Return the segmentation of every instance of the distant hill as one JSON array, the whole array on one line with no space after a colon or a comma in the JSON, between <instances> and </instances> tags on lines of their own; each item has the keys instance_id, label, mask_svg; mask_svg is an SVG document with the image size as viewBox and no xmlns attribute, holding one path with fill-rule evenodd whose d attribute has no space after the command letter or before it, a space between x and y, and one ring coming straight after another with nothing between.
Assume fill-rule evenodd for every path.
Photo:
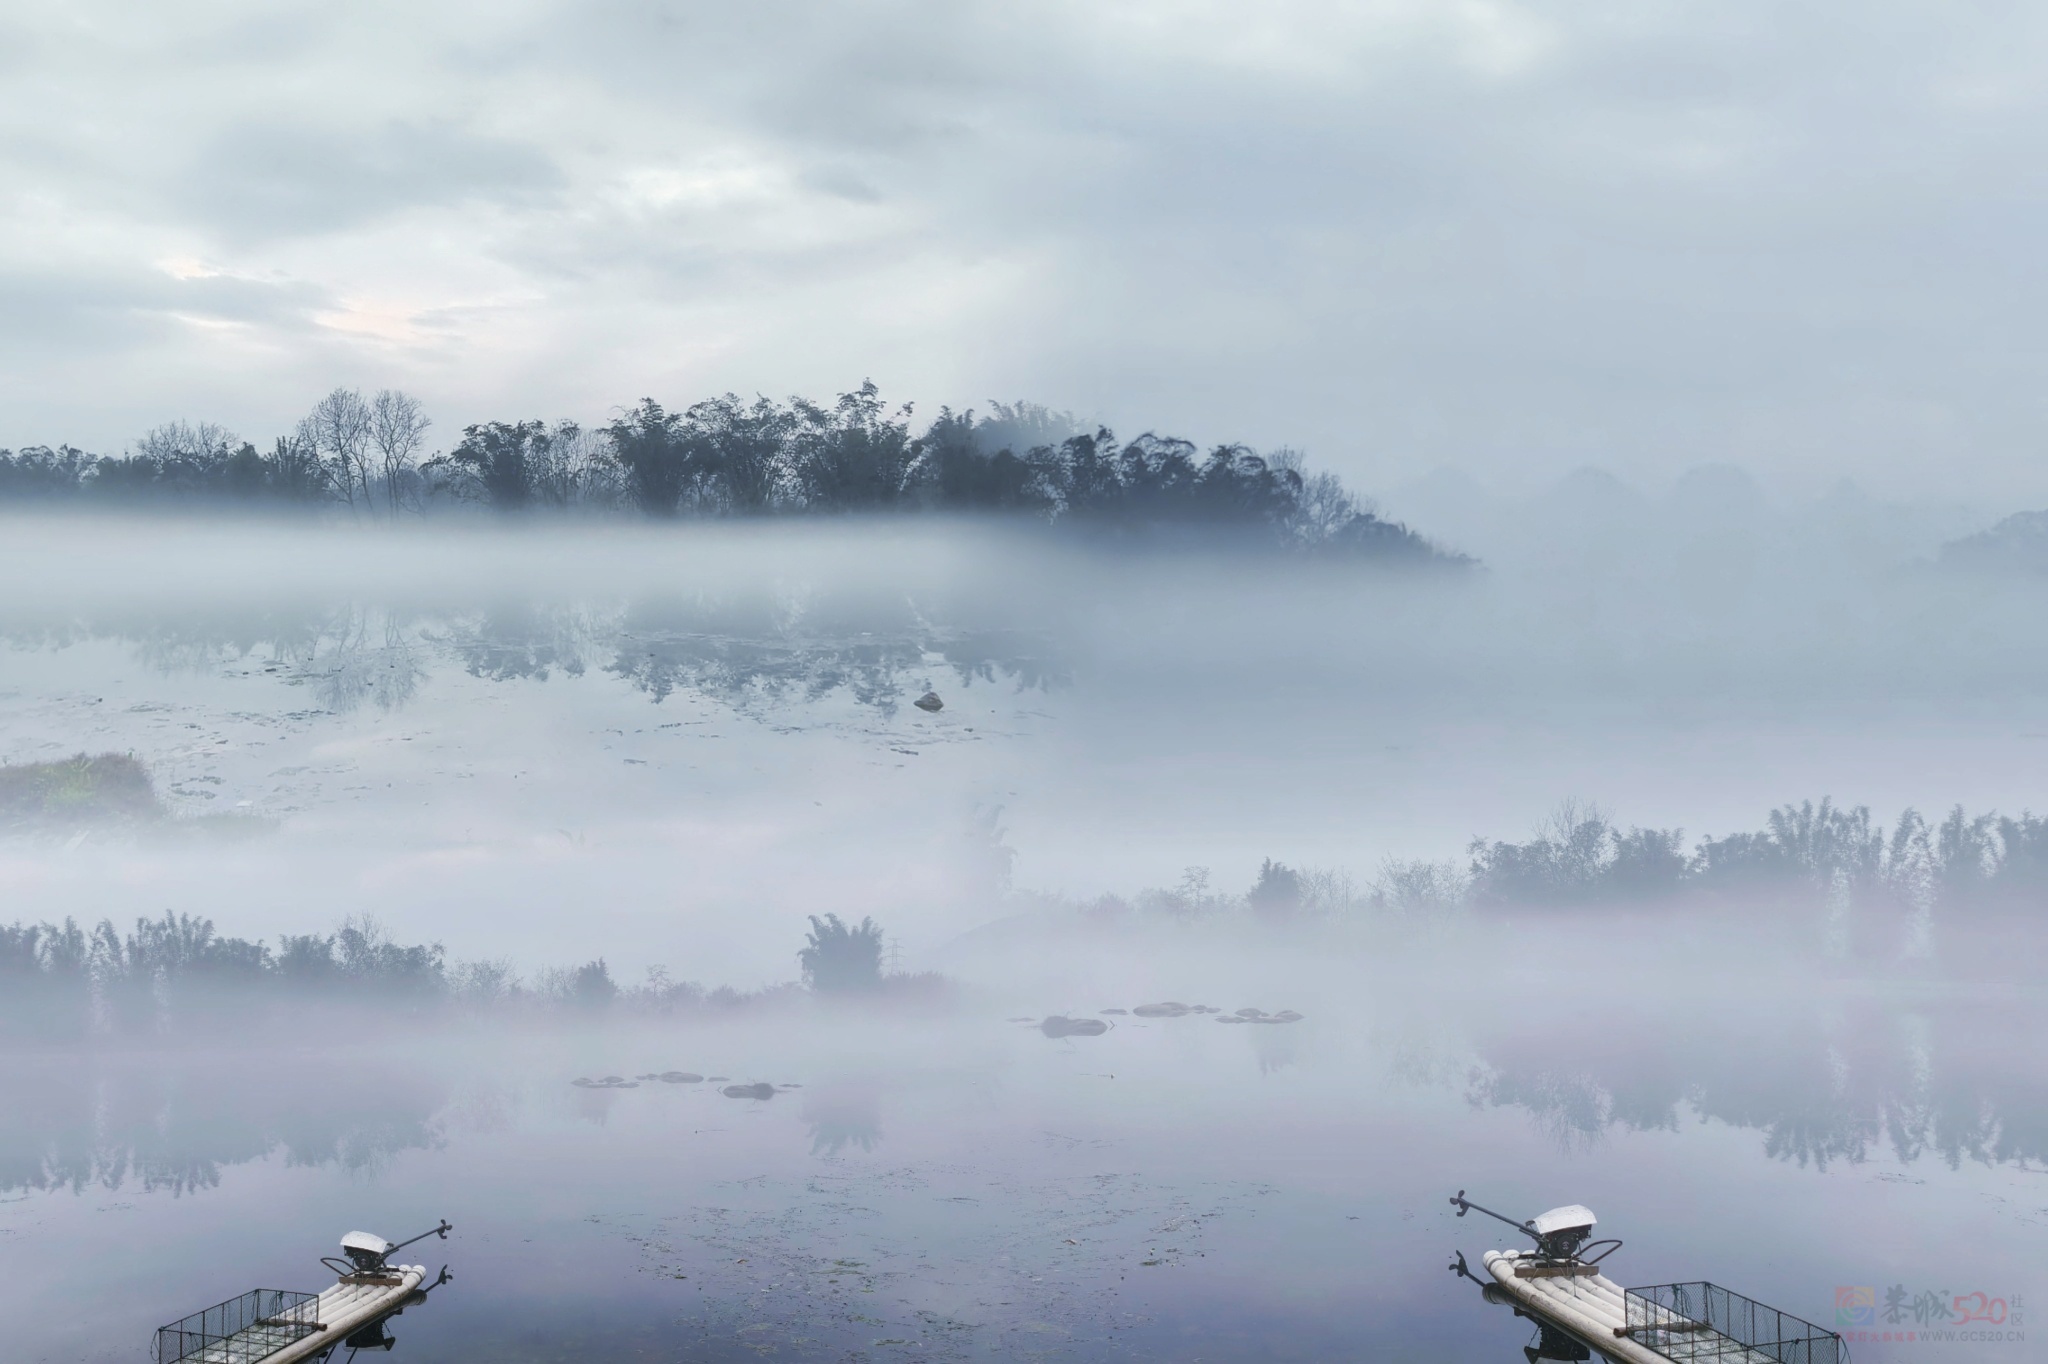
<instances>
[{"instance_id":1,"label":"distant hill","mask_svg":"<svg viewBox=\"0 0 2048 1364\"><path fill-rule=\"evenodd\" d=\"M2048 573L2048 510L2017 513L2007 517L1989 529L1945 544L1940 550L1939 561L1943 566L1977 570L2014 571L2033 573Z\"/></svg>"}]
</instances>

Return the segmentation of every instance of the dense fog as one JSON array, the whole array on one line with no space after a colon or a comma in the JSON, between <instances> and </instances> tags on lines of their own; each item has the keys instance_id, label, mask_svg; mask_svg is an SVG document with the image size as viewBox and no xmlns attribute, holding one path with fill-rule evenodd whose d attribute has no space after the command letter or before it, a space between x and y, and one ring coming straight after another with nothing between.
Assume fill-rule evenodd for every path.
<instances>
[{"instance_id":1,"label":"dense fog","mask_svg":"<svg viewBox=\"0 0 2048 1364\"><path fill-rule=\"evenodd\" d=\"M656 1341L673 1318L706 1341L971 1354L1057 1326L1053 1357L1168 1356L1189 1312L1290 1358L1378 1329L1410 1344L1500 1354L1517 1330L1437 1273L1451 1250L1479 1248L1441 1199L1481 1183L1523 1212L1582 1198L1647 1242L1643 1277L1726 1274L1818 1315L1830 1278L1869 1272L1816 1229L1860 1216L1842 1172L1898 1169L1900 1198L1940 1174L1992 1199L2048 1155L2037 1065L2018 1041L2037 1025L2048 824L2033 813L2048 719L2036 697L2042 578L1949 548L1986 527L1850 497L1779 507L1714 472L1668 499L1589 476L1438 530L1418 489L1389 511L1471 561L1455 571L1279 554L1228 536L1126 541L996 518L354 523L241 516L14 515L1 535L0 1008L11 1091L0 1162L16 1230L85 1253L85 1210L130 1209L227 1255L236 1221L293 1264L331 1241L329 1221L471 1219L492 1284L421 1317L439 1358L523 1357L498 1327L534 1228L577 1243L588 1264L688 1294L618 1301L611 1326L533 1319L523 1340ZM1751 1222L1796 1207L1801 1228L1769 1256L1682 1211L1732 1179ZM1929 1207L1920 1225L1971 1272L1996 1276L2011 1226ZM970 1247L985 1236L1059 1249L991 1287ZM41 1357L96 1357L115 1336L53 1326ZM181 1310L138 1265L134 1334ZM943 1231L902 1190L938 1187L967 1221ZM1072 1181L1116 1178L1115 1213L1091 1212ZM309 1222L264 1201L288 1186L327 1210ZM1288 1240L1257 1264L1224 1228ZM664 1164L674 1143L708 1143L686 1174Z\"/></svg>"}]
</instances>

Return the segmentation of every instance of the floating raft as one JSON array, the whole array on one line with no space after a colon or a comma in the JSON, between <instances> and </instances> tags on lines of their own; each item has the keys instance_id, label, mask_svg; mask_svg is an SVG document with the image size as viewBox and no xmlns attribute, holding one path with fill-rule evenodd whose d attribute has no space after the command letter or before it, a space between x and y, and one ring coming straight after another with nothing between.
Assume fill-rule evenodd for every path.
<instances>
[{"instance_id":1,"label":"floating raft","mask_svg":"<svg viewBox=\"0 0 2048 1364\"><path fill-rule=\"evenodd\" d=\"M1530 1250L1487 1251L1481 1262L1498 1284L1494 1290L1523 1313L1622 1364L1839 1364L1846 1358L1839 1335L1710 1283L1698 1282L1629 1289L1608 1278L1590 1263L1555 1263Z\"/></svg>"},{"instance_id":2,"label":"floating raft","mask_svg":"<svg viewBox=\"0 0 2048 1364\"><path fill-rule=\"evenodd\" d=\"M425 1280L424 1266L391 1266L386 1274L344 1274L335 1285L317 1294L273 1289L256 1289L158 1330L155 1351L156 1364L291 1364L321 1356L355 1332L400 1312Z\"/></svg>"}]
</instances>

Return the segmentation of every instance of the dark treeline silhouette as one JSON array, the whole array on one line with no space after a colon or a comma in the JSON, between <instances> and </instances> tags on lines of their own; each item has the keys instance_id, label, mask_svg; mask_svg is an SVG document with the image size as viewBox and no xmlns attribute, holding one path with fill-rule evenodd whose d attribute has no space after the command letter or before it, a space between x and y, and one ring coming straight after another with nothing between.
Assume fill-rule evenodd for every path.
<instances>
[{"instance_id":1,"label":"dark treeline silhouette","mask_svg":"<svg viewBox=\"0 0 2048 1364\"><path fill-rule=\"evenodd\" d=\"M1204 452L1190 441L1147 433L1123 442L1107 429L1080 431L1072 417L1030 403L994 404L988 416L945 409L919 433L909 405L889 409L871 381L829 404L724 395L674 411L648 398L600 429L528 419L471 424L446 453L426 455L428 421L416 399L392 389L369 396L338 388L266 451L213 424L173 423L153 429L122 456L96 456L67 445L0 451L0 502L51 504L340 506L365 519L385 519L466 505L509 514L542 510L634 511L653 517L933 511L1010 514L1122 533L1170 528L1232 533L1253 543L1422 564L1467 563L1377 513L1330 474L1306 474L1298 454L1226 443Z\"/></svg>"},{"instance_id":2,"label":"dark treeline silhouette","mask_svg":"<svg viewBox=\"0 0 2048 1364\"><path fill-rule=\"evenodd\" d=\"M1296 867L1268 858L1247 891L1237 896L1211 890L1207 868L1192 867L1175 888L1145 890L1130 900L1107 895L1081 908L1095 922L1220 919L1235 913L1277 928L1351 924L1396 937L1427 936L1479 916L1540 926L1547 916L1583 911L1626 916L1683 912L1726 924L1757 946L1869 965L1922 967L1937 959L1969 976L2026 974L2039 961L2037 922L2048 901L2048 817L1953 811L1935 824L1910 807L1887 829L1864 806L1842 807L1827 798L1772 809L1759 829L1700 839L1688 851L1684 830L1618 826L1595 807L1567 801L1525 842L1473 839L1462 862L1387 858L1363 887L1341 870Z\"/></svg>"},{"instance_id":3,"label":"dark treeline silhouette","mask_svg":"<svg viewBox=\"0 0 2048 1364\"><path fill-rule=\"evenodd\" d=\"M461 1008L561 1017L626 1012L659 1017L699 1009L728 1009L803 993L794 982L749 993L673 980L657 965L638 986L621 987L603 957L522 981L504 961L450 962L441 944L399 945L373 918L348 919L332 934L283 935L272 944L220 935L206 917L167 913L159 919L139 919L126 934L106 920L89 932L74 922L0 924L0 1037L62 1043L88 1038L240 1032L255 1018L304 1016L321 1026L353 1027L370 1019L413 1019ZM835 913L810 919L812 930L797 956L807 988L821 995L885 994L896 999L933 999L945 993L944 979L931 973L903 974L883 970L883 932L870 918L849 927Z\"/></svg>"},{"instance_id":4,"label":"dark treeline silhouette","mask_svg":"<svg viewBox=\"0 0 2048 1364\"><path fill-rule=\"evenodd\" d=\"M1826 798L1771 810L1763 829L1701 840L1687 853L1682 829L1616 828L1599 810L1567 804L1530 842L1474 841L1471 845L1471 899L1478 906L1649 902L1692 893L1743 896L1778 890L1796 890L1860 905L1886 901L1904 912L2038 906L2048 894L2048 820L2030 813L1969 815L1958 805L1937 825L1909 807L1888 832L1864 806L1838 807Z\"/></svg>"},{"instance_id":5,"label":"dark treeline silhouette","mask_svg":"<svg viewBox=\"0 0 2048 1364\"><path fill-rule=\"evenodd\" d=\"M210 919L167 913L160 920L139 919L125 935L107 920L88 933L75 923L0 925L0 975L7 1005L0 1028L57 1041L97 1032L141 1036L159 1031L174 1017L181 1026L203 1026L211 1019L233 1022L246 1019L246 1006L267 999L355 998L382 1011L421 1007L444 996L452 983L441 947L393 944L371 920L352 920L333 935L284 936L270 945L218 935Z\"/></svg>"}]
</instances>

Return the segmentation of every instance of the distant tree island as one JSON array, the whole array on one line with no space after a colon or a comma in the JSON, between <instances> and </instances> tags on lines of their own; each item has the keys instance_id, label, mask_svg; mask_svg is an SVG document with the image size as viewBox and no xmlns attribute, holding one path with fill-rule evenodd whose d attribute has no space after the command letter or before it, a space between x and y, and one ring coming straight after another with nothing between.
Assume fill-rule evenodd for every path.
<instances>
[{"instance_id":1,"label":"distant tree island","mask_svg":"<svg viewBox=\"0 0 2048 1364\"><path fill-rule=\"evenodd\" d=\"M153 428L122 455L99 456L68 445L0 449L0 506L328 508L373 522L474 508L509 517L547 513L634 514L655 519L934 512L1004 515L1121 536L1205 532L1276 549L1425 566L1465 566L1472 562L1381 516L1331 473L1309 473L1295 451L1220 444L1204 454L1192 441L1146 433L1124 442L1104 427L1088 432L1070 415L1027 402L993 404L989 415L947 409L914 433L911 405L887 409L872 381L830 403L722 395L673 411L648 398L602 427L530 419L473 424L445 453L428 453L430 422L418 400L404 392L336 389L265 452L219 425L177 422Z\"/></svg>"}]
</instances>

